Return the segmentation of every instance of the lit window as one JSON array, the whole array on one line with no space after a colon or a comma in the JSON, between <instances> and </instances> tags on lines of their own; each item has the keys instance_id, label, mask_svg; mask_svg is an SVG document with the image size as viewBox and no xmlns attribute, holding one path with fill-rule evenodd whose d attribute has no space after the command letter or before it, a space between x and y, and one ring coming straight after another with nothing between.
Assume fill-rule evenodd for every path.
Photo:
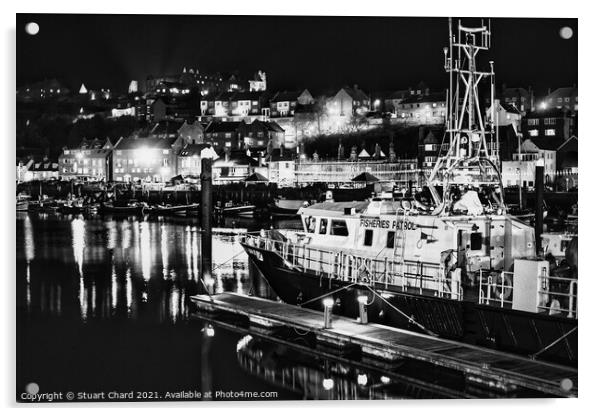
<instances>
[{"instance_id":1,"label":"lit window","mask_svg":"<svg viewBox=\"0 0 602 416\"><path fill-rule=\"evenodd\" d=\"M531 137L535 137L538 136L539 131L536 129L532 129L534 130L529 130L529 134Z\"/></svg>"},{"instance_id":2,"label":"lit window","mask_svg":"<svg viewBox=\"0 0 602 416\"><path fill-rule=\"evenodd\" d=\"M546 129L545 131L545 135L548 136L554 136L555 134L555 129Z\"/></svg>"}]
</instances>

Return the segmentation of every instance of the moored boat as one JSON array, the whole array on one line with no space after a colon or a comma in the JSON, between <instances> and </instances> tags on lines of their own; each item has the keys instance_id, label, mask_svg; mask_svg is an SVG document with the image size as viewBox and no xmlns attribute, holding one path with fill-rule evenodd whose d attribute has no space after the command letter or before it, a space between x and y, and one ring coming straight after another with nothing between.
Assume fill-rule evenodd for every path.
<instances>
[{"instance_id":1,"label":"moored boat","mask_svg":"<svg viewBox=\"0 0 602 416\"><path fill-rule=\"evenodd\" d=\"M153 215L186 215L186 213L190 211L194 212L194 211L198 210L199 204L187 204L185 205L156 205L147 207L143 207L143 213Z\"/></svg>"},{"instance_id":2,"label":"moored boat","mask_svg":"<svg viewBox=\"0 0 602 416\"><path fill-rule=\"evenodd\" d=\"M300 208L303 231L282 229L243 235L240 243L279 298L288 303L319 309L326 307L321 303L326 298L334 313L356 317L364 306L371 321L572 365L577 364L577 292L576 259L562 268L556 267L546 259L545 249L537 251L541 239L533 227L509 214L505 202L498 160L487 147L495 141L495 125L487 129L478 108L477 84L482 77L493 77L493 65L490 72L476 71L475 51L488 48L490 34L487 28L466 28L459 25L458 37L445 52L445 69L451 72L449 96L465 97L449 103L445 142L449 152L438 159L428 178L426 190L406 198L395 198L390 194L350 203L329 201ZM451 59L453 49L466 58L462 67ZM465 91L455 91L458 76L466 82Z\"/></svg>"},{"instance_id":3,"label":"moored boat","mask_svg":"<svg viewBox=\"0 0 602 416\"><path fill-rule=\"evenodd\" d=\"M269 210L271 215L275 217L296 217L300 208L305 206L309 206L309 202L306 200L292 200L281 198L276 198L273 203L269 205Z\"/></svg>"},{"instance_id":4,"label":"moored boat","mask_svg":"<svg viewBox=\"0 0 602 416\"><path fill-rule=\"evenodd\" d=\"M231 201L224 203L223 207L221 204L217 204L216 211L221 215L225 215L248 216L253 216L256 208L257 207L253 204L243 202L236 204Z\"/></svg>"},{"instance_id":5,"label":"moored boat","mask_svg":"<svg viewBox=\"0 0 602 416\"><path fill-rule=\"evenodd\" d=\"M101 203L98 210L99 214L117 214L138 215L142 215L144 206L139 203L131 203L127 205L121 206L117 206L111 203Z\"/></svg>"}]
</instances>

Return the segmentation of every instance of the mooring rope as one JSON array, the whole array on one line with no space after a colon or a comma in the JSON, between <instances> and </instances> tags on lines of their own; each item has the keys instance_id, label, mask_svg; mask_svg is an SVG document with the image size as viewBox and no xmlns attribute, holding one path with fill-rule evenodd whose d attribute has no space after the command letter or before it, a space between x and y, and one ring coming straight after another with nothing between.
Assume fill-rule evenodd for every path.
<instances>
[{"instance_id":1,"label":"mooring rope","mask_svg":"<svg viewBox=\"0 0 602 416\"><path fill-rule=\"evenodd\" d=\"M562 340L567 337L573 332L577 330L578 327L576 326L566 333L561 336L551 343L539 351L535 353L530 356L533 360L534 359L540 354L544 352L555 345Z\"/></svg>"},{"instance_id":2,"label":"mooring rope","mask_svg":"<svg viewBox=\"0 0 602 416\"><path fill-rule=\"evenodd\" d=\"M359 284L355 282L350 283L350 284L327 293L314 298L300 304L298 306L302 306L320 299L328 296L333 295L332 294L348 288L354 285Z\"/></svg>"},{"instance_id":3,"label":"mooring rope","mask_svg":"<svg viewBox=\"0 0 602 416\"><path fill-rule=\"evenodd\" d=\"M417 326L428 334L432 336L438 337L438 335L432 331L428 329L423 325L418 322L408 315L396 307L388 301L381 295L377 293L374 289L367 285L364 285L384 302L407 319L411 323L412 323Z\"/></svg>"},{"instance_id":4,"label":"mooring rope","mask_svg":"<svg viewBox=\"0 0 602 416\"><path fill-rule=\"evenodd\" d=\"M210 274L212 275L214 271L228 263L241 254L242 254L246 251L244 249L234 255L223 262L217 265L213 268L211 269ZM211 301L213 301L213 297L204 281L203 277L202 276L200 280Z\"/></svg>"}]
</instances>

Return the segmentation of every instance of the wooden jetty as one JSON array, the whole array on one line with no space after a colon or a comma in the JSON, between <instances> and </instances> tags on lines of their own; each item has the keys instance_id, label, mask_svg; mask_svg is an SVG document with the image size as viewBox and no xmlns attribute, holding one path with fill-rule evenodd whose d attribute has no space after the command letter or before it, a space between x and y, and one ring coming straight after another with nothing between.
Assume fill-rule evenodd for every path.
<instances>
[{"instance_id":1,"label":"wooden jetty","mask_svg":"<svg viewBox=\"0 0 602 416\"><path fill-rule=\"evenodd\" d=\"M355 347L360 349L361 353L369 357L387 361L393 361L403 359L414 359L463 373L467 382L483 385L495 390L509 390L519 387L559 397L577 397L577 369L531 359L516 355L372 323L362 324L356 320L336 315L332 315L332 324L330 328L324 328L324 313L292 305L233 293L223 293L216 295L202 295L192 296L191 300L202 313L226 313L246 317L252 325L268 328L290 327L300 331L315 333L317 342L341 348Z\"/></svg>"}]
</instances>

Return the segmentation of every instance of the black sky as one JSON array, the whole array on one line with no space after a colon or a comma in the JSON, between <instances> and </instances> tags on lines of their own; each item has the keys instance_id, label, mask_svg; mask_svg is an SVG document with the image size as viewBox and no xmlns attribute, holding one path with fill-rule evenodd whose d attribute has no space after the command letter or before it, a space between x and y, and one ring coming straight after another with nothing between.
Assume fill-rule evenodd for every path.
<instances>
[{"instance_id":1,"label":"black sky","mask_svg":"<svg viewBox=\"0 0 602 416\"><path fill-rule=\"evenodd\" d=\"M47 78L57 78L75 89L83 82L90 88L106 87L124 91L131 79L144 79L148 75L179 73L184 66L197 68L201 71L220 71L225 73L237 70L244 74L260 69L267 71L269 90L301 88L313 90L356 84L367 90L403 89L422 80L434 88L445 88L447 78L443 69L442 49L447 43L447 18L236 16L71 15L41 15L17 14L17 86ZM493 35L491 52L480 61L485 68L489 59L495 60L497 81L512 86L532 86L541 93L550 88L577 84L577 19L494 18L492 22ZM25 24L31 21L38 23L41 31L34 37L25 33ZM563 40L558 31L565 26L571 27L575 33L570 40ZM478 24L481 20L463 19L464 24Z\"/></svg>"}]
</instances>

